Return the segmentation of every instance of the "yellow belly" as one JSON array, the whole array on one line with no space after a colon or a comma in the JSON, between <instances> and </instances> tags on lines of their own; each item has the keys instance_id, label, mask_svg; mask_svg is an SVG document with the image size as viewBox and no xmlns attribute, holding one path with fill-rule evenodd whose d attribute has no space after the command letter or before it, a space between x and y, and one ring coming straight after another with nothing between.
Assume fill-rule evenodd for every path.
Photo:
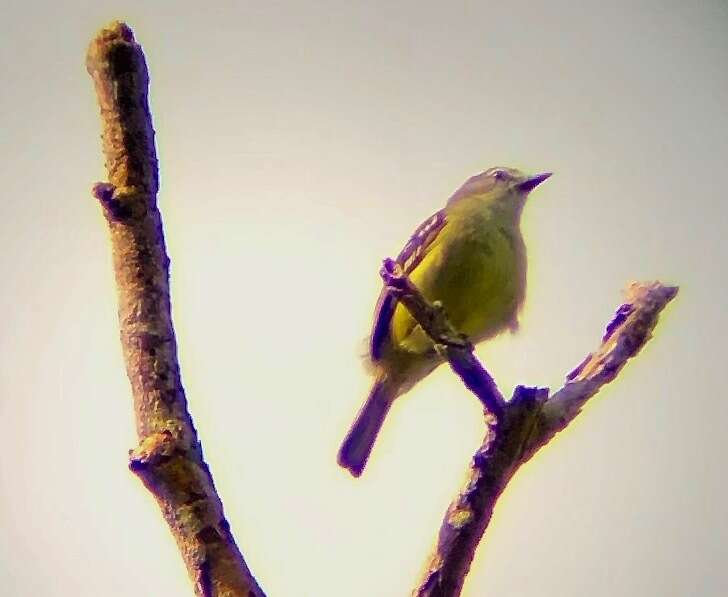
<instances>
[{"instance_id":1,"label":"yellow belly","mask_svg":"<svg viewBox=\"0 0 728 597\"><path fill-rule=\"evenodd\" d=\"M459 228L457 233L445 234L410 275L412 281L428 299L441 301L451 323L475 343L516 325L517 314L525 293L526 262L522 239L517 231L513 232L495 222L476 222L471 223L482 227L476 231ZM408 369L421 360L431 361L435 357L432 342L401 304L395 308L390 332L391 352L385 359L398 368L402 366Z\"/></svg>"}]
</instances>

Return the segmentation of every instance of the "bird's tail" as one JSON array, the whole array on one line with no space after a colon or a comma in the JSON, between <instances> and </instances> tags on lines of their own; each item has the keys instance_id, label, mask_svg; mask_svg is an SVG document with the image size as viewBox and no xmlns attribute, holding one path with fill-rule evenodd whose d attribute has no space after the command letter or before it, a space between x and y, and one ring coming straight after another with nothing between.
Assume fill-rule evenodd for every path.
<instances>
[{"instance_id":1,"label":"bird's tail","mask_svg":"<svg viewBox=\"0 0 728 597\"><path fill-rule=\"evenodd\" d=\"M395 388L382 376L376 379L364 405L358 414L340 448L338 455L338 461L339 465L349 470L353 476L357 477L361 475L371 452L374 442L395 397Z\"/></svg>"}]
</instances>

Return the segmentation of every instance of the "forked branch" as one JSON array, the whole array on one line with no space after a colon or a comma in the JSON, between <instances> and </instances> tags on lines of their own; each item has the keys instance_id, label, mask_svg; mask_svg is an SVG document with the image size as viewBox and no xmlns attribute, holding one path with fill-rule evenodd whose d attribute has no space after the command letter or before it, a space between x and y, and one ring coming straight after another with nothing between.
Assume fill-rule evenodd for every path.
<instances>
[{"instance_id":1,"label":"forked branch","mask_svg":"<svg viewBox=\"0 0 728 597\"><path fill-rule=\"evenodd\" d=\"M441 307L428 302L391 260L385 260L381 275L389 291L394 292L430 337L454 370L485 405L486 434L482 444L472 459L465 486L449 506L440 529L436 547L420 583L413 593L418 597L454 597L460 594L477 547L489 523L498 498L517 469L577 416L585 402L615 377L628 360L637 354L650 338L661 311L677 294L678 289L658 283L634 283L627 287L625 300L608 326L597 351L588 355L577 368L568 375L565 385L549 398L548 389L517 386L509 402L504 402L491 377L474 356L471 345L461 337L448 321Z\"/></svg>"}]
</instances>

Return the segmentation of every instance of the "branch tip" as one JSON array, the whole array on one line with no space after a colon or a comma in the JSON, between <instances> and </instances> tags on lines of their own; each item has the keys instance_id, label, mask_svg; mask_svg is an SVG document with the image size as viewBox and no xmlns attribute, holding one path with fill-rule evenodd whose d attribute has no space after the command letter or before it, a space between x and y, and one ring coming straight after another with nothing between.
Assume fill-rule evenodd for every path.
<instances>
[{"instance_id":1,"label":"branch tip","mask_svg":"<svg viewBox=\"0 0 728 597\"><path fill-rule=\"evenodd\" d=\"M113 46L122 44L136 46L141 53L141 47L137 44L132 30L126 23L119 21L113 21L106 26L103 27L91 41L87 50L86 61L87 72L92 75L101 69L106 65L109 51Z\"/></svg>"}]
</instances>

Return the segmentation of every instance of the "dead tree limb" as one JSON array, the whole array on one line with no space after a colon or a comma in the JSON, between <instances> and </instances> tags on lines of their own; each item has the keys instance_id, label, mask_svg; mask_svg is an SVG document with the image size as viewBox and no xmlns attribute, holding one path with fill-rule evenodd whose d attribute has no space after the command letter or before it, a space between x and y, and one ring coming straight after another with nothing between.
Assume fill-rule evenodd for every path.
<instances>
[{"instance_id":1,"label":"dead tree limb","mask_svg":"<svg viewBox=\"0 0 728 597\"><path fill-rule=\"evenodd\" d=\"M166 251L161 218L157 207L158 171L152 124L147 97L149 78L144 55L127 24L114 22L100 32L90 44L87 56L87 70L93 79L101 112L103 145L109 182L95 184L94 195L101 203L110 231L119 306L119 317L122 347L133 396L139 445L130 452L130 468L154 495L177 542L198 596L255 597L264 595L247 566L233 538L189 413L180 375L175 337L171 318L168 276L169 260Z\"/></svg>"},{"instance_id":2,"label":"dead tree limb","mask_svg":"<svg viewBox=\"0 0 728 597\"><path fill-rule=\"evenodd\" d=\"M167 257L160 214L157 207L158 168L147 95L149 79L144 56L129 27L116 21L101 31L89 46L86 65L95 85L101 111L103 145L109 182L95 184L94 191L109 225L118 295L121 342L133 396L139 445L130 452L130 467L155 497L179 547L198 596L264 597L232 536L191 419L181 381L170 308ZM477 546L489 522L498 497L516 470L579 414L583 404L616 375L649 339L661 311L677 293L677 288L655 283L630 285L626 300L608 327L600 347L567 376L566 384L550 398L547 389L517 387L510 401L504 400L492 378L475 357L472 345L451 326L440 306L428 303L406 277L387 260L381 272L386 283L411 312L468 388L485 404L487 436L471 461L467 484L450 505L441 526L437 546L415 595L419 597L451 597L459 595Z\"/></svg>"},{"instance_id":3,"label":"dead tree limb","mask_svg":"<svg viewBox=\"0 0 728 597\"><path fill-rule=\"evenodd\" d=\"M633 283L627 288L625 300L608 326L597 351L588 355L578 367L568 375L565 385L549 398L548 389L518 386L507 403L503 400L492 378L473 354L471 345L452 327L439 305L429 303L391 260L385 260L381 273L388 290L396 295L431 338L439 351L470 390L474 392L485 406L486 436L471 462L465 486L451 503L442 522L436 547L419 585L412 594L418 597L457 597L460 593L477 547L488 525L498 498L517 469L577 416L585 402L615 377L628 360L634 356L650 338L661 311L677 294L678 288L655 283Z\"/></svg>"}]
</instances>

